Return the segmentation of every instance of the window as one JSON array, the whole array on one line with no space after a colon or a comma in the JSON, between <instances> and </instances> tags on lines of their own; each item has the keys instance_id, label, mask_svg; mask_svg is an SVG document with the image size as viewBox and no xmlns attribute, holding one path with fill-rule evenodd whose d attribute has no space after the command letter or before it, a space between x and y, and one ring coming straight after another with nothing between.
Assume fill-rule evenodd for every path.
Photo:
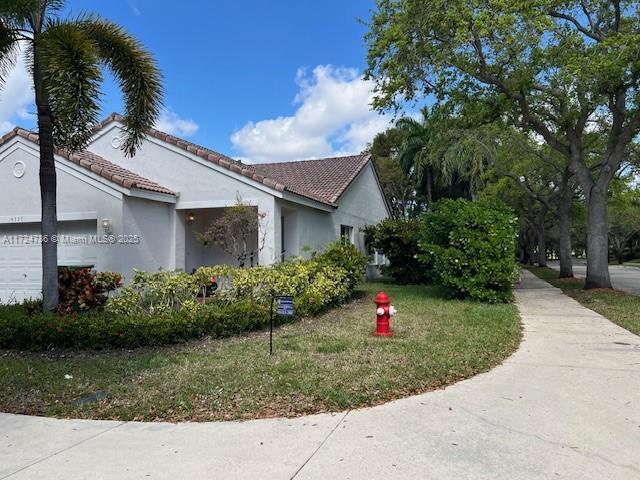
<instances>
[{"instance_id":1,"label":"window","mask_svg":"<svg viewBox=\"0 0 640 480\"><path fill-rule=\"evenodd\" d=\"M353 233L354 231L352 226L345 225L341 225L341 229L340 236L343 242L353 244L354 242Z\"/></svg>"}]
</instances>

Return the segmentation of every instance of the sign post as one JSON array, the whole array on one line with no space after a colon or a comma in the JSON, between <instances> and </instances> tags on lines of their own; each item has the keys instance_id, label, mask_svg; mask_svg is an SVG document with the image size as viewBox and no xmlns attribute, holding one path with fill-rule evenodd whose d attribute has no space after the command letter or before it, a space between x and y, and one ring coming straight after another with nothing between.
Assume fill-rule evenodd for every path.
<instances>
[{"instance_id":1,"label":"sign post","mask_svg":"<svg viewBox=\"0 0 640 480\"><path fill-rule=\"evenodd\" d=\"M274 296L272 298L270 314L270 332L269 345L270 355L274 354L273 353L273 331L274 309L274 302L276 305L276 311L277 315L286 316L293 316L295 312L294 305L294 301L293 297L289 296Z\"/></svg>"}]
</instances>

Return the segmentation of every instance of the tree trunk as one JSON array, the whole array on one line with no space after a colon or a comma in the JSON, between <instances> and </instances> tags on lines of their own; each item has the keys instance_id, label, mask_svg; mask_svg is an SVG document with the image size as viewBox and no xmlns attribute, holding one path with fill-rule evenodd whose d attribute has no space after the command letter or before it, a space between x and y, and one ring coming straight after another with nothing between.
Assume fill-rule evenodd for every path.
<instances>
[{"instance_id":1,"label":"tree trunk","mask_svg":"<svg viewBox=\"0 0 640 480\"><path fill-rule=\"evenodd\" d=\"M544 219L540 219L540 223L537 228L538 250L538 267L547 267L547 261L546 257L547 253L546 242L546 230L544 224Z\"/></svg>"},{"instance_id":2,"label":"tree trunk","mask_svg":"<svg viewBox=\"0 0 640 480\"><path fill-rule=\"evenodd\" d=\"M559 239L558 254L560 262L560 271L559 278L570 278L574 277L572 266L572 250L571 227L571 203L573 196L573 192L568 183L568 177L564 176L562 188L560 202L557 209L557 213L559 230Z\"/></svg>"},{"instance_id":3,"label":"tree trunk","mask_svg":"<svg viewBox=\"0 0 640 480\"><path fill-rule=\"evenodd\" d=\"M37 52L33 52L36 63L34 69L34 81L38 119L40 162L39 174L41 195L42 279L43 307L44 311L50 311L56 308L59 302L58 280L57 245L57 204L56 199L57 183L55 166L53 128L51 111L41 75L37 63Z\"/></svg>"},{"instance_id":4,"label":"tree trunk","mask_svg":"<svg viewBox=\"0 0 640 480\"><path fill-rule=\"evenodd\" d=\"M425 169L426 194L427 208L428 212L432 210L433 194L433 178L431 170L431 167L427 166Z\"/></svg>"},{"instance_id":5,"label":"tree trunk","mask_svg":"<svg viewBox=\"0 0 640 480\"><path fill-rule=\"evenodd\" d=\"M609 258L608 239L608 218L607 189L596 185L591 190L588 202L587 249L587 276L585 284L585 289L603 288L612 288L609 273L608 262Z\"/></svg>"}]
</instances>

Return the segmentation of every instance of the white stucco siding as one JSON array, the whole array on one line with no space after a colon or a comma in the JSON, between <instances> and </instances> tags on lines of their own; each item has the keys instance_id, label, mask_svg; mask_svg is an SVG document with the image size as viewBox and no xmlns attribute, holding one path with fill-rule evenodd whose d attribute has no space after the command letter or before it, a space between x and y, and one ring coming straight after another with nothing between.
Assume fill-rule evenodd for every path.
<instances>
[{"instance_id":1,"label":"white stucco siding","mask_svg":"<svg viewBox=\"0 0 640 480\"><path fill-rule=\"evenodd\" d=\"M20 217L39 220L41 210L40 205L39 167L38 150L30 145L25 145L17 140L14 144L0 153L0 223L10 222L12 217ZM120 201L122 194L85 174L76 170L80 167L65 166L58 161L56 165L57 179L57 198L58 212L61 219L72 219L103 218L99 215L105 215L117 222L121 220ZM20 178L14 177L13 170L17 162L24 163L24 175Z\"/></svg>"},{"instance_id":2,"label":"white stucco siding","mask_svg":"<svg viewBox=\"0 0 640 480\"><path fill-rule=\"evenodd\" d=\"M144 177L152 180L180 194L177 205L177 209L200 208L215 208L232 205L238 196L254 205L269 201L274 192L267 187L179 148L152 137L147 136L133 158L126 157L120 149L113 146L113 141L122 133L116 123L106 129L88 146L89 150L107 159Z\"/></svg>"},{"instance_id":3,"label":"white stucco siding","mask_svg":"<svg viewBox=\"0 0 640 480\"><path fill-rule=\"evenodd\" d=\"M333 213L308 207L290 202L280 202L285 220L284 237L284 247L286 251L285 257L303 255L305 250L316 251L322 250L326 244L338 238L335 234L333 227L332 217Z\"/></svg>"},{"instance_id":4,"label":"white stucco siding","mask_svg":"<svg viewBox=\"0 0 640 480\"><path fill-rule=\"evenodd\" d=\"M368 225L375 224L389 216L384 198L371 163L369 162L340 198L338 202L338 209L333 215L333 226L336 238L340 235L341 224L353 227L355 244L361 251L365 252L364 236L360 229Z\"/></svg>"},{"instance_id":5,"label":"white stucco siding","mask_svg":"<svg viewBox=\"0 0 640 480\"><path fill-rule=\"evenodd\" d=\"M5 302L11 299L19 301L25 298L40 296L41 284L41 248L39 243L41 211L40 205L39 164L38 150L36 146L17 138L1 147L0 155L0 301ZM96 244L97 236L101 235L100 222L103 218L109 219L116 230L122 222L122 193L97 180L88 171L86 176L79 168L58 159L56 166L57 176L58 238L58 265L63 266L92 266L100 270L120 270L121 264L118 255L104 254L101 245ZM13 174L17 164L25 171L22 176Z\"/></svg>"},{"instance_id":6,"label":"white stucco siding","mask_svg":"<svg viewBox=\"0 0 640 480\"><path fill-rule=\"evenodd\" d=\"M134 269L152 272L160 270L174 270L174 244L173 217L175 213L173 205L137 198L127 197L123 204L123 222L121 231L113 231L118 241L117 245L102 247L117 252L121 262L120 272L124 274L127 280L130 280Z\"/></svg>"},{"instance_id":7,"label":"white stucco siding","mask_svg":"<svg viewBox=\"0 0 640 480\"><path fill-rule=\"evenodd\" d=\"M117 123L105 128L93 141L87 149L119 165L154 181L180 194L175 208L186 213L192 210L210 208L220 208L234 205L238 197L253 206L257 206L260 212L265 214L265 229L267 233L263 248L259 255L259 263L265 265L277 261L280 255L280 232L279 227L280 211L273 191L267 187L205 160L179 148L151 137L146 138L133 158L127 158L119 148L114 148L114 139L120 135L120 128ZM193 262L186 258L186 248L178 244L174 250L176 268L188 268ZM181 231L184 227L179 216L175 231L176 237L185 238Z\"/></svg>"}]
</instances>

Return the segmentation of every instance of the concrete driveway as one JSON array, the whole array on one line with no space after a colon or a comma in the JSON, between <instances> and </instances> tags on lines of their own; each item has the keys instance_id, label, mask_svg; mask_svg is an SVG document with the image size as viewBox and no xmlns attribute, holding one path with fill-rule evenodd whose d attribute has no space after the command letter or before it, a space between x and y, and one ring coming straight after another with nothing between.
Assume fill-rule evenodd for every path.
<instances>
[{"instance_id":1,"label":"concrete driveway","mask_svg":"<svg viewBox=\"0 0 640 480\"><path fill-rule=\"evenodd\" d=\"M0 414L0 478L21 479L269 479L485 479L489 480L545 479L640 479L640 338L597 315L525 271L516 297L524 325L524 340L519 350L498 368L445 389L396 401L375 408L292 419L263 420L240 423L178 424L58 420Z\"/></svg>"},{"instance_id":2,"label":"concrete driveway","mask_svg":"<svg viewBox=\"0 0 640 480\"><path fill-rule=\"evenodd\" d=\"M640 295L640 268L636 267L620 265L610 265L609 270L613 287L620 290L637 295ZM574 264L574 274L578 276L585 277L586 275L586 264L581 262ZM556 262L550 262L549 266L559 271L559 264Z\"/></svg>"}]
</instances>

